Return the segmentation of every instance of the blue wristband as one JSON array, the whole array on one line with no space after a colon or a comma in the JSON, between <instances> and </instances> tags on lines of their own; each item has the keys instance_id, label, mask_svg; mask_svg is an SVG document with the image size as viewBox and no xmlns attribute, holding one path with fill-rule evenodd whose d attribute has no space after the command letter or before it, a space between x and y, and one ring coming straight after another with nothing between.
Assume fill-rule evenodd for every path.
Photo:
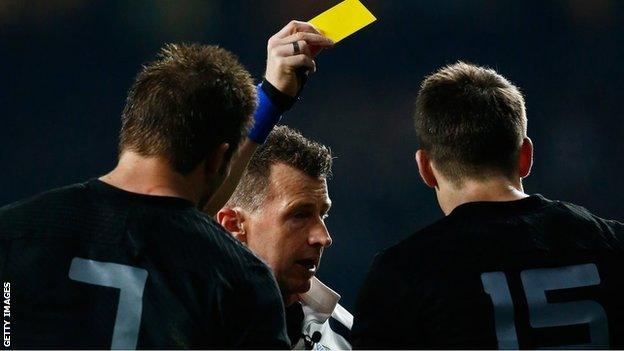
<instances>
[{"instance_id":1,"label":"blue wristband","mask_svg":"<svg viewBox=\"0 0 624 351\"><path fill-rule=\"evenodd\" d=\"M253 119L254 119L253 126L250 131L248 137L253 141L260 144L264 143L275 125L280 121L283 111L276 106L262 88L262 83L257 86L258 105L254 114Z\"/></svg>"}]
</instances>

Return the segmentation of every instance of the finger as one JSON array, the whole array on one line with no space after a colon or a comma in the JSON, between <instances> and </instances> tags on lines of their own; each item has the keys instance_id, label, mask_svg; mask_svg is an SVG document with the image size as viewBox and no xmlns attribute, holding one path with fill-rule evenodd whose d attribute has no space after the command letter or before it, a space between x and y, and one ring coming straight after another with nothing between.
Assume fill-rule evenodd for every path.
<instances>
[{"instance_id":1,"label":"finger","mask_svg":"<svg viewBox=\"0 0 624 351\"><path fill-rule=\"evenodd\" d=\"M313 58L315 57L323 51L323 48L318 46L312 46L308 47L310 48L311 57Z\"/></svg>"},{"instance_id":2,"label":"finger","mask_svg":"<svg viewBox=\"0 0 624 351\"><path fill-rule=\"evenodd\" d=\"M334 42L330 39L322 35L314 33L302 32L298 32L278 40L276 42L277 45L281 45L295 41L304 40L310 45L322 47L324 48L333 46Z\"/></svg>"},{"instance_id":3,"label":"finger","mask_svg":"<svg viewBox=\"0 0 624 351\"><path fill-rule=\"evenodd\" d=\"M284 65L290 67L297 68L304 67L308 69L309 71L314 72L316 71L316 65L313 59L303 54L298 55L290 56L282 58Z\"/></svg>"},{"instance_id":4,"label":"finger","mask_svg":"<svg viewBox=\"0 0 624 351\"><path fill-rule=\"evenodd\" d=\"M309 45L305 41L301 40L296 42L299 48L299 52L295 52L295 47L293 44L294 42L289 43L281 45L276 47L271 50L271 54L275 56L281 56L283 57L296 55L301 54L308 56L313 56Z\"/></svg>"},{"instance_id":5,"label":"finger","mask_svg":"<svg viewBox=\"0 0 624 351\"><path fill-rule=\"evenodd\" d=\"M313 26L309 23L300 21L292 20L284 27L277 33L274 36L278 38L283 38L288 36L297 32L306 32L320 34L320 32Z\"/></svg>"}]
</instances>

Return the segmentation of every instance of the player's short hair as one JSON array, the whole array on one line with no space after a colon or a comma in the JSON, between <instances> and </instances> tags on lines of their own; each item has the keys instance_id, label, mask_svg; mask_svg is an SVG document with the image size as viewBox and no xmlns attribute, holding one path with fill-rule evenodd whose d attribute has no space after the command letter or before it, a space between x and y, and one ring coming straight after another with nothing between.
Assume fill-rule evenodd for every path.
<instances>
[{"instance_id":1,"label":"player's short hair","mask_svg":"<svg viewBox=\"0 0 624 351\"><path fill-rule=\"evenodd\" d=\"M495 175L503 175L512 179L517 173L519 151L527 131L527 123L524 99L519 89L494 70L465 63L461 61L442 68L424 79L416 101L415 128L422 149L426 151L440 172L455 184L461 184L465 178L480 180Z\"/></svg>"},{"instance_id":2,"label":"player's short hair","mask_svg":"<svg viewBox=\"0 0 624 351\"><path fill-rule=\"evenodd\" d=\"M222 143L227 142L230 146L226 158L227 162L238 146L249 125L252 113L256 107L256 91L250 74L238 61L236 56L226 50L216 46L193 44L167 44L161 50L156 60L145 65L138 75L129 91L122 117L122 125L120 133L119 151L131 150L143 156L161 156L167 159L175 171L184 175L192 170Z\"/></svg>"},{"instance_id":3,"label":"player's short hair","mask_svg":"<svg viewBox=\"0 0 624 351\"><path fill-rule=\"evenodd\" d=\"M274 128L263 145L258 148L252 157L235 191L225 206L234 207L239 206L250 211L256 211L262 204L266 197L269 183L269 179L272 165L280 163L290 166L301 171L312 178L319 179L326 179L331 175L332 159L331 152L329 148L315 141L306 138L297 131L282 125Z\"/></svg>"}]
</instances>

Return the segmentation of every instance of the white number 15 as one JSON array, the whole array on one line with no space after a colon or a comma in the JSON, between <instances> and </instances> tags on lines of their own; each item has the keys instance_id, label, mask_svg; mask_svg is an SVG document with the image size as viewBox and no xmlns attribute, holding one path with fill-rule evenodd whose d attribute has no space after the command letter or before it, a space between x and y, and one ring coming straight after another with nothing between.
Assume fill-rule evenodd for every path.
<instances>
[{"instance_id":1,"label":"white number 15","mask_svg":"<svg viewBox=\"0 0 624 351\"><path fill-rule=\"evenodd\" d=\"M600 285L600 278L595 263L554 268L524 270L520 274L529 309L529 318L531 327L536 328L563 326L582 324L589 324L591 343L574 345L558 345L554 348L593 348L609 348L609 337L606 313L601 305L597 302L589 300L555 303L548 303L546 296L546 291ZM494 306L494 316L499 349L515 349L519 348L514 319L514 308L505 273L499 272L482 273L481 278L485 292L490 295Z\"/></svg>"}]
</instances>

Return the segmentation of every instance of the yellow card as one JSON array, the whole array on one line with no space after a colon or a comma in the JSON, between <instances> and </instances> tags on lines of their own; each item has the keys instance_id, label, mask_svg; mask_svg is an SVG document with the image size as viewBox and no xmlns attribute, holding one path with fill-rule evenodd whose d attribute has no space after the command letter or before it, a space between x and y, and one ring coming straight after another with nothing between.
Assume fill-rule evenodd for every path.
<instances>
[{"instance_id":1,"label":"yellow card","mask_svg":"<svg viewBox=\"0 0 624 351\"><path fill-rule=\"evenodd\" d=\"M366 26L370 24L376 20L375 16L358 0L345 0L310 20L309 22L325 35L336 43Z\"/></svg>"}]
</instances>

